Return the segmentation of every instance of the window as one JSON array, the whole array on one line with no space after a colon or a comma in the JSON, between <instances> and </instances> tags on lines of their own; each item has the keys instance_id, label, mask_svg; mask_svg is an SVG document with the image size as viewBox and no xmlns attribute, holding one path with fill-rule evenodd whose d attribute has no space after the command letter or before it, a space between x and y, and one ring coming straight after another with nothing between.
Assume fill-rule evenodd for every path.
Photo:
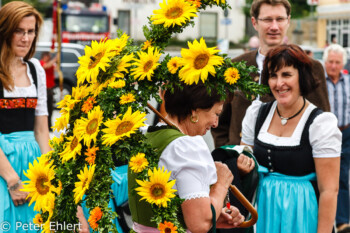
<instances>
[{"instance_id":1,"label":"window","mask_svg":"<svg viewBox=\"0 0 350 233\"><path fill-rule=\"evenodd\" d=\"M217 39L218 29L217 25L218 25L217 21L218 16L217 13L201 13L200 16L200 25L199 23L200 31L200 37L202 37L206 39L211 39L215 40Z\"/></svg>"},{"instance_id":2,"label":"window","mask_svg":"<svg viewBox=\"0 0 350 233\"><path fill-rule=\"evenodd\" d=\"M120 29L125 33L129 35L131 35L130 30L130 11L128 10L119 10L118 13L118 29Z\"/></svg>"}]
</instances>

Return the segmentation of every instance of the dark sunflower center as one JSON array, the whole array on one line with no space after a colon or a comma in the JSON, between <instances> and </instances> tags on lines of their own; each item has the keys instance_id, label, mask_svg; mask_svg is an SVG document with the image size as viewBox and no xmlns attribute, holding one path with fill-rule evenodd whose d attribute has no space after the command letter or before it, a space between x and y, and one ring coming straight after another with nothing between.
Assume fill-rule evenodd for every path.
<instances>
[{"instance_id":1,"label":"dark sunflower center","mask_svg":"<svg viewBox=\"0 0 350 233\"><path fill-rule=\"evenodd\" d=\"M209 56L206 54L201 54L197 56L194 61L194 67L197 69L201 69L205 67L208 63L209 59Z\"/></svg>"},{"instance_id":2,"label":"dark sunflower center","mask_svg":"<svg viewBox=\"0 0 350 233\"><path fill-rule=\"evenodd\" d=\"M164 187L163 185L159 184L155 184L151 186L151 192L153 196L153 198L158 199L163 197L165 192Z\"/></svg>"},{"instance_id":3,"label":"dark sunflower center","mask_svg":"<svg viewBox=\"0 0 350 233\"><path fill-rule=\"evenodd\" d=\"M134 125L133 124L133 123L129 121L125 121L121 123L120 123L117 128L115 134L118 135L116 136L121 135L130 131Z\"/></svg>"},{"instance_id":4,"label":"dark sunflower center","mask_svg":"<svg viewBox=\"0 0 350 233\"><path fill-rule=\"evenodd\" d=\"M166 227L164 231L166 232L164 233L171 233L171 229L168 227L167 228Z\"/></svg>"},{"instance_id":5,"label":"dark sunflower center","mask_svg":"<svg viewBox=\"0 0 350 233\"><path fill-rule=\"evenodd\" d=\"M37 192L41 195L45 195L49 190L49 186L45 185L45 184L48 180L47 176L42 175L38 177L36 181L36 186Z\"/></svg>"},{"instance_id":6,"label":"dark sunflower center","mask_svg":"<svg viewBox=\"0 0 350 233\"><path fill-rule=\"evenodd\" d=\"M95 118L91 120L88 124L86 128L86 130L87 134L91 134L90 135L96 132L98 124L98 120Z\"/></svg>"},{"instance_id":7,"label":"dark sunflower center","mask_svg":"<svg viewBox=\"0 0 350 233\"><path fill-rule=\"evenodd\" d=\"M149 62L148 60L144 66L144 72L148 72L152 67L153 65L153 61L149 60Z\"/></svg>"},{"instance_id":8,"label":"dark sunflower center","mask_svg":"<svg viewBox=\"0 0 350 233\"><path fill-rule=\"evenodd\" d=\"M171 19L175 19L179 17L183 14L183 9L179 7L173 7L171 8L167 11L165 15L167 17L165 18Z\"/></svg>"},{"instance_id":9,"label":"dark sunflower center","mask_svg":"<svg viewBox=\"0 0 350 233\"><path fill-rule=\"evenodd\" d=\"M75 136L71 142L70 147L70 148L72 151L77 147L78 143L78 140Z\"/></svg>"},{"instance_id":10,"label":"dark sunflower center","mask_svg":"<svg viewBox=\"0 0 350 233\"><path fill-rule=\"evenodd\" d=\"M104 54L105 53L98 53L94 56L92 56L91 55L90 60L88 67L90 69L94 68L100 61Z\"/></svg>"},{"instance_id":11,"label":"dark sunflower center","mask_svg":"<svg viewBox=\"0 0 350 233\"><path fill-rule=\"evenodd\" d=\"M84 188L87 182L87 179L84 179L82 183L82 188Z\"/></svg>"}]
</instances>

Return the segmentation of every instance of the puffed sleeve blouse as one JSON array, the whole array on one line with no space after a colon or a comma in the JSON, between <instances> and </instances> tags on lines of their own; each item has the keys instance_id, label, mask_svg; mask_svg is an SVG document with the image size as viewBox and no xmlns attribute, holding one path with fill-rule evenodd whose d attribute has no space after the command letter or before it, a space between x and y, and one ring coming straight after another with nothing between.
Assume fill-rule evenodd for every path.
<instances>
[{"instance_id":1,"label":"puffed sleeve blouse","mask_svg":"<svg viewBox=\"0 0 350 233\"><path fill-rule=\"evenodd\" d=\"M184 136L176 139L167 146L162 153L158 165L160 167L164 166L165 169L172 172L170 179L176 179L176 183L173 188L177 190L180 198L187 200L195 198L209 197L210 185L215 184L217 180L216 167L208 147L204 140L201 136Z\"/></svg>"},{"instance_id":2,"label":"puffed sleeve blouse","mask_svg":"<svg viewBox=\"0 0 350 233\"><path fill-rule=\"evenodd\" d=\"M40 64L39 59L38 61L36 58L32 58L29 60L33 63L36 70L37 76L37 89L36 89L32 75L29 68L28 64L23 61L22 61L27 67L27 76L29 77L31 85L27 87L17 87L16 85L12 91L8 91L4 88L4 97L7 98L12 98L25 97L23 98L32 97L38 97L37 105L35 111L35 115L38 116L44 115L48 115L47 104L46 78L46 75L44 70Z\"/></svg>"},{"instance_id":3,"label":"puffed sleeve blouse","mask_svg":"<svg viewBox=\"0 0 350 233\"><path fill-rule=\"evenodd\" d=\"M312 147L314 158L328 158L340 156L341 150L342 135L337 126L337 118L332 112L323 112L315 118L309 129L309 140ZM299 145L304 126L312 110L317 107L310 102L291 137L280 137L267 132L277 105L276 100L272 106L258 135L260 141L278 146L290 146ZM262 102L258 100L252 102L252 105L247 110L242 123L242 142L249 145L254 145L255 126L260 107Z\"/></svg>"}]
</instances>

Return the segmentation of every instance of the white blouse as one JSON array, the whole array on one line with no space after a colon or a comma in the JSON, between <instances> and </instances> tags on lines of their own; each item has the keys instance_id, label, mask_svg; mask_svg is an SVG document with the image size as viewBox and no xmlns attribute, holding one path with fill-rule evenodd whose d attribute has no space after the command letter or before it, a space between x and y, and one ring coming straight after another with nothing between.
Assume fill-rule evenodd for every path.
<instances>
[{"instance_id":1,"label":"white blouse","mask_svg":"<svg viewBox=\"0 0 350 233\"><path fill-rule=\"evenodd\" d=\"M22 60L23 63L26 64L27 68L27 74L30 80L31 84L30 86L24 87L19 87L15 86L13 90L8 92L5 88L3 89L4 97L8 98L29 97L36 97L38 96L37 106L35 110L35 116L48 115L47 104L46 78L46 76L45 72L40 63L38 59L34 58L29 59L34 65L37 73L37 77L38 93L34 83L30 70L29 65Z\"/></svg>"},{"instance_id":2,"label":"white blouse","mask_svg":"<svg viewBox=\"0 0 350 233\"><path fill-rule=\"evenodd\" d=\"M314 158L324 158L339 157L341 152L341 146L342 136L341 132L337 126L337 117L332 113L328 112L324 112L315 118L309 129L309 140L312 147L313 155ZM304 112L298 124L291 137L280 137L269 133L268 130L270 124L278 102L275 101L272 106L269 113L264 122L258 135L258 139L263 142L277 146L293 146L300 145L300 142L303 130L307 120L312 111L316 106L311 103L309 105ZM249 145L254 145L255 127L258 113L262 102L258 100L252 102L252 105L247 110L242 123L242 142Z\"/></svg>"},{"instance_id":3,"label":"white blouse","mask_svg":"<svg viewBox=\"0 0 350 233\"><path fill-rule=\"evenodd\" d=\"M209 149L202 136L185 136L177 138L173 141L165 148L160 157L158 165L160 167L164 166L168 171L172 171L170 179L176 179L176 183L173 188L177 190L180 198L187 200L195 198L209 197L210 185L215 184L217 180L216 168Z\"/></svg>"}]
</instances>

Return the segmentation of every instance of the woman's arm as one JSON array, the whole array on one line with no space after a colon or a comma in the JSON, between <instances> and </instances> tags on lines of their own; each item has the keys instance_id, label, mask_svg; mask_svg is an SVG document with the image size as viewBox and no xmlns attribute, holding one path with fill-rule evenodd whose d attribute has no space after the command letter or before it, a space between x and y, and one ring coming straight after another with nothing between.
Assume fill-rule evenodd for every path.
<instances>
[{"instance_id":1,"label":"woman's arm","mask_svg":"<svg viewBox=\"0 0 350 233\"><path fill-rule=\"evenodd\" d=\"M34 132L37 143L38 143L42 154L44 154L48 153L51 149L49 145L49 136L48 121L48 117L47 115L44 115L40 116L36 116L35 119L34 128Z\"/></svg>"},{"instance_id":2,"label":"woman's arm","mask_svg":"<svg viewBox=\"0 0 350 233\"><path fill-rule=\"evenodd\" d=\"M228 167L224 164L216 162L217 176L218 178L216 183L211 187L210 191L209 198L197 198L184 201L181 207L186 225L189 230L194 233L208 232L212 226L212 219L213 217L211 209L211 203L214 207L216 212L216 220L218 219L222 210L224 200L228 191L229 186L233 180L233 176Z\"/></svg>"},{"instance_id":3,"label":"woman's arm","mask_svg":"<svg viewBox=\"0 0 350 233\"><path fill-rule=\"evenodd\" d=\"M319 200L318 221L318 226L317 233L328 233L332 232L332 230L335 218L337 205L337 199L339 184L340 162L340 157L334 158L314 158L315 163L317 179L318 187L320 194Z\"/></svg>"}]
</instances>

